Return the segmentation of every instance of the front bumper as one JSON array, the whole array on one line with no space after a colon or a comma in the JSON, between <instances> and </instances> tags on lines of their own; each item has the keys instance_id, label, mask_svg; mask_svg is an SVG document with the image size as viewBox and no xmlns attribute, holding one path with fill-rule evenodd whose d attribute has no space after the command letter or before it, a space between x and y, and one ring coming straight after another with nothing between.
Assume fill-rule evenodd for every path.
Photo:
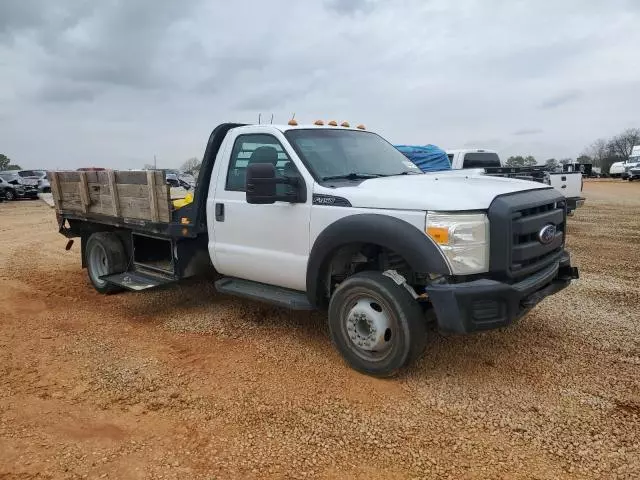
<instances>
[{"instance_id":1,"label":"front bumper","mask_svg":"<svg viewBox=\"0 0 640 480\"><path fill-rule=\"evenodd\" d=\"M482 279L464 283L428 286L426 290L436 314L439 330L444 333L455 333L462 334L505 327L524 315L543 299L567 287L573 279L579 278L578 269L571 266L569 253L565 251L559 261L515 284L509 284L489 279Z\"/></svg>"},{"instance_id":2,"label":"front bumper","mask_svg":"<svg viewBox=\"0 0 640 480\"><path fill-rule=\"evenodd\" d=\"M586 199L582 197L572 197L566 199L567 205L567 209L568 211L572 211L584 205Z\"/></svg>"},{"instance_id":3,"label":"front bumper","mask_svg":"<svg viewBox=\"0 0 640 480\"><path fill-rule=\"evenodd\" d=\"M17 192L18 199L19 198L29 198L33 199L34 198L38 198L38 193L39 193L37 189L25 189L25 190L21 192Z\"/></svg>"}]
</instances>

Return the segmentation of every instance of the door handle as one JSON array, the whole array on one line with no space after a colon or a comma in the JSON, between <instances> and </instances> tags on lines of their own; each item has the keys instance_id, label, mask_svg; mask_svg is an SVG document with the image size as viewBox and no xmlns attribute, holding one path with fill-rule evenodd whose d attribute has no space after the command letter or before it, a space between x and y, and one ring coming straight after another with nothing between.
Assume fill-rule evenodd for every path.
<instances>
[{"instance_id":1,"label":"door handle","mask_svg":"<svg viewBox=\"0 0 640 480\"><path fill-rule=\"evenodd\" d=\"M222 203L216 203L215 206L215 220L221 222L225 221L224 220L225 213L224 204Z\"/></svg>"}]
</instances>

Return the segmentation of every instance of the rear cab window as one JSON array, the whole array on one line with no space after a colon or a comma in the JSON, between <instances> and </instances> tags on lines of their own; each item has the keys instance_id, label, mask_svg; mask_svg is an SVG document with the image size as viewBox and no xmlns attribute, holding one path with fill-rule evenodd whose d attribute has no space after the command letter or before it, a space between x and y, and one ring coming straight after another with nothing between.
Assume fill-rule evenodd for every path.
<instances>
[{"instance_id":1,"label":"rear cab window","mask_svg":"<svg viewBox=\"0 0 640 480\"><path fill-rule=\"evenodd\" d=\"M491 152L469 152L464 154L462 169L473 168L486 168L501 167L499 156L495 153Z\"/></svg>"}]
</instances>

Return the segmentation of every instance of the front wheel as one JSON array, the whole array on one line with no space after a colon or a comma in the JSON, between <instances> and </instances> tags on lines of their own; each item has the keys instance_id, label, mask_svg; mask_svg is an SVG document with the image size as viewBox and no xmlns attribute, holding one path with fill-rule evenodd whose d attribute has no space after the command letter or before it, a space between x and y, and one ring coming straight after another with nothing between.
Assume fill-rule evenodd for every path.
<instances>
[{"instance_id":1,"label":"front wheel","mask_svg":"<svg viewBox=\"0 0 640 480\"><path fill-rule=\"evenodd\" d=\"M349 365L357 371L377 377L387 377L395 375L399 370L416 360L423 353L426 337L426 326L421 307L405 288L380 272L367 271L356 274L340 284L332 296L329 307L329 324L332 340Z\"/></svg>"},{"instance_id":2,"label":"front wheel","mask_svg":"<svg viewBox=\"0 0 640 480\"><path fill-rule=\"evenodd\" d=\"M17 197L14 191L9 189L5 193L6 200L11 201L13 201L17 199Z\"/></svg>"}]
</instances>

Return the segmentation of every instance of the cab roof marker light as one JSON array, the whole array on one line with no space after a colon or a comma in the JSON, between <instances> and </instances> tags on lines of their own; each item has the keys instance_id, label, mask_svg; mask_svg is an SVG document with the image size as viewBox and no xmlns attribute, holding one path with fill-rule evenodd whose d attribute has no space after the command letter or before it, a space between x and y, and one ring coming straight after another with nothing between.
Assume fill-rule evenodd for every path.
<instances>
[{"instance_id":1,"label":"cab roof marker light","mask_svg":"<svg viewBox=\"0 0 640 480\"><path fill-rule=\"evenodd\" d=\"M328 122L327 125L331 126L335 126L334 127L338 125L336 121L334 120L332 120Z\"/></svg>"},{"instance_id":2,"label":"cab roof marker light","mask_svg":"<svg viewBox=\"0 0 640 480\"><path fill-rule=\"evenodd\" d=\"M355 128L362 130L366 130L365 125L361 124L360 124Z\"/></svg>"},{"instance_id":3,"label":"cab roof marker light","mask_svg":"<svg viewBox=\"0 0 640 480\"><path fill-rule=\"evenodd\" d=\"M291 126L298 126L298 122L294 119L292 119L288 121L288 125Z\"/></svg>"},{"instance_id":4,"label":"cab roof marker light","mask_svg":"<svg viewBox=\"0 0 640 480\"><path fill-rule=\"evenodd\" d=\"M350 126L349 122L345 121L341 123L341 126L346 128L350 127Z\"/></svg>"},{"instance_id":5,"label":"cab roof marker light","mask_svg":"<svg viewBox=\"0 0 640 480\"><path fill-rule=\"evenodd\" d=\"M314 123L314 125L319 126L323 126L324 124L325 123L321 120L316 120Z\"/></svg>"}]
</instances>

